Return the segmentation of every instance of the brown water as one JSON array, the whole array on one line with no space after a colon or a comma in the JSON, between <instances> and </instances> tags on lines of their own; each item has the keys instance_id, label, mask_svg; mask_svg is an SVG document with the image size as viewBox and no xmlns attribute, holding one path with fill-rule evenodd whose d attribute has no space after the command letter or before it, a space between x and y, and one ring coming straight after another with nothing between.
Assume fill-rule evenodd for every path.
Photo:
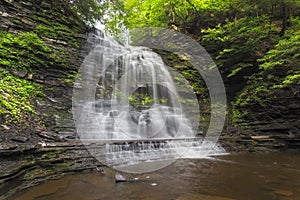
<instances>
[{"instance_id":1,"label":"brown water","mask_svg":"<svg viewBox=\"0 0 300 200\"><path fill-rule=\"evenodd\" d=\"M122 183L115 183L114 178L114 171L107 169L105 170L105 174L93 173L70 175L58 180L54 180L32 188L20 194L13 199L22 200L120 200L187 200L226 200L230 199L249 200L300 200L300 154L263 154L229 155L216 157L213 159L197 159L199 160L185 159L179 160L168 167L153 173L128 176L133 181Z\"/></svg>"}]
</instances>

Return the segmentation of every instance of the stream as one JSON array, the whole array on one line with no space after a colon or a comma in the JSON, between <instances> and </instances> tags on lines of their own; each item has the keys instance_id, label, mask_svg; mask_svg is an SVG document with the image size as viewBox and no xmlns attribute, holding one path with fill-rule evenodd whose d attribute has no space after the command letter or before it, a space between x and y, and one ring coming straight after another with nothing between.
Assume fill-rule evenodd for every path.
<instances>
[{"instance_id":1,"label":"stream","mask_svg":"<svg viewBox=\"0 0 300 200\"><path fill-rule=\"evenodd\" d=\"M66 200L70 199L75 200L114 200L118 199L131 200L138 200L142 199L149 200L225 200L233 199L246 200L300 200L300 154L294 153L270 153L268 154L236 154L217 156L205 159L179 159L171 165L155 172L144 174L127 174L128 182L115 183L114 177L116 172L109 168L104 169L104 173L94 172L68 175L60 179L50 181L24 191L16 195L13 199L20 200Z\"/></svg>"}]
</instances>

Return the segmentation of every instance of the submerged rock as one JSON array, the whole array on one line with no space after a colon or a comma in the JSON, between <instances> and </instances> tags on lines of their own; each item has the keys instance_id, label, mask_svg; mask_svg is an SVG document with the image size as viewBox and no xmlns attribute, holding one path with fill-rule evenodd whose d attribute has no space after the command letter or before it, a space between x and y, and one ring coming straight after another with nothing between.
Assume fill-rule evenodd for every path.
<instances>
[{"instance_id":1,"label":"submerged rock","mask_svg":"<svg viewBox=\"0 0 300 200\"><path fill-rule=\"evenodd\" d=\"M119 173L116 173L115 176L115 181L116 183L121 182L127 182L128 181L127 178Z\"/></svg>"},{"instance_id":2,"label":"submerged rock","mask_svg":"<svg viewBox=\"0 0 300 200\"><path fill-rule=\"evenodd\" d=\"M219 196L215 196L200 194L185 194L181 196L176 199L177 200L194 200L198 199L205 200L235 200L235 199L224 197Z\"/></svg>"},{"instance_id":3,"label":"submerged rock","mask_svg":"<svg viewBox=\"0 0 300 200\"><path fill-rule=\"evenodd\" d=\"M278 190L274 190L274 192L275 194L287 197L289 197L293 195L293 192L286 190L280 189L276 189Z\"/></svg>"}]
</instances>

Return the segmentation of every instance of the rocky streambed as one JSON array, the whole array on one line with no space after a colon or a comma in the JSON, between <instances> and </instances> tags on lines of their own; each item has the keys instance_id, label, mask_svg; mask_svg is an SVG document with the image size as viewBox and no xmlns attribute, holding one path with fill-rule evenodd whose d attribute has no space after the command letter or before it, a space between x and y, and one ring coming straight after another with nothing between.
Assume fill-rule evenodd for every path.
<instances>
[{"instance_id":1,"label":"rocky streambed","mask_svg":"<svg viewBox=\"0 0 300 200\"><path fill-rule=\"evenodd\" d=\"M78 140L70 139L72 140L59 141L49 140L46 142L39 142L36 144L32 144L13 141L10 143L0 143L0 199L6 199L16 193L49 180L60 178L69 174L79 173L92 171L96 171L105 167L93 156L89 152L89 148L92 148L101 154L101 146L93 144L83 144ZM290 136L287 138L282 136L278 137L270 136L242 135L244 134L221 136L219 141L226 150L234 154L246 153L250 155L260 154L268 152L288 151L299 152L299 143L297 139ZM286 141L291 141L287 145Z\"/></svg>"},{"instance_id":2,"label":"rocky streambed","mask_svg":"<svg viewBox=\"0 0 300 200\"><path fill-rule=\"evenodd\" d=\"M95 168L102 166L94 157L90 156L86 147L79 142L75 141L69 141L67 142L57 142L41 143L36 145L28 144L20 144L12 143L0 144L0 199L5 199L16 192L28 188L45 181L63 176L67 174L71 174L77 172L97 170Z\"/></svg>"}]
</instances>

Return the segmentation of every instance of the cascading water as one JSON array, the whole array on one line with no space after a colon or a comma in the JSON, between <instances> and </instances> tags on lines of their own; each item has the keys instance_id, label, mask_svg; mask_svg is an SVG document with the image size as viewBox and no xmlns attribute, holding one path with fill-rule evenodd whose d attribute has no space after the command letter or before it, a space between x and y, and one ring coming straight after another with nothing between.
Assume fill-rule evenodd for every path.
<instances>
[{"instance_id":1,"label":"cascading water","mask_svg":"<svg viewBox=\"0 0 300 200\"><path fill-rule=\"evenodd\" d=\"M168 68L157 54L148 48L144 47L125 46L99 32L98 34L92 34L88 37L88 41L92 46L92 50L85 59L74 85L73 112L80 139L85 142L101 142L106 144L99 154L96 149L90 150L94 156L112 166L119 166L148 161L155 161L175 159L181 157L188 157L192 149L201 156L209 153L212 144L206 142L204 147L203 139L195 138L198 120L194 120L194 116L197 116L198 106L196 98L192 95L187 106L183 102L188 98L179 93ZM193 117L189 117L188 112L193 111ZM222 149L215 148L219 153ZM188 94L194 94L191 90Z\"/></svg>"}]
</instances>

